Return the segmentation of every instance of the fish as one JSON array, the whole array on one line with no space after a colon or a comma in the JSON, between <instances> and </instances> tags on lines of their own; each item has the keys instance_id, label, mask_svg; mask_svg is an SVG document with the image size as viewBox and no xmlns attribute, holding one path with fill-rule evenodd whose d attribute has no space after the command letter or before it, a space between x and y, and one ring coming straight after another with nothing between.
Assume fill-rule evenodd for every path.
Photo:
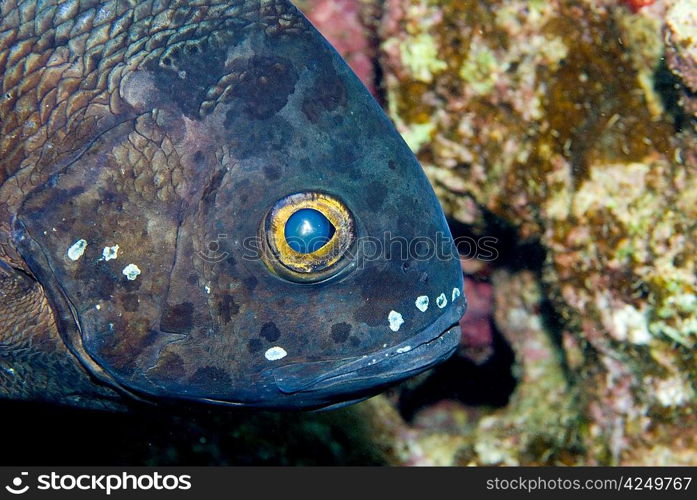
<instances>
[{"instance_id":1,"label":"fish","mask_svg":"<svg viewBox=\"0 0 697 500\"><path fill-rule=\"evenodd\" d=\"M124 408L136 401L155 404L197 403L280 410L332 408L360 401L444 361L457 349L466 302L458 255L443 212L424 171L385 113L333 48L288 0L32 0L0 1L0 325L0 397L107 409Z\"/></svg>"}]
</instances>

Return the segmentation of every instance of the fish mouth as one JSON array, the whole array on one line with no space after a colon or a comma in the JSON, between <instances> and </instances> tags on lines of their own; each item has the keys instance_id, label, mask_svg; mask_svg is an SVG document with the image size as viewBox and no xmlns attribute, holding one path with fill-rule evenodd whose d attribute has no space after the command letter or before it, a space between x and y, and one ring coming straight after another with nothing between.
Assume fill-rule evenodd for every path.
<instances>
[{"instance_id":1,"label":"fish mouth","mask_svg":"<svg viewBox=\"0 0 697 500\"><path fill-rule=\"evenodd\" d=\"M303 399L311 406L313 400L322 401L318 406L332 408L356 402L371 396L388 386L424 371L444 361L454 353L460 342L461 331L457 320L450 314L445 314L415 335L399 344L365 355L349 358L317 362L299 362L273 369L271 373L277 389L288 396ZM347 403L341 403L347 394L356 395Z\"/></svg>"}]
</instances>

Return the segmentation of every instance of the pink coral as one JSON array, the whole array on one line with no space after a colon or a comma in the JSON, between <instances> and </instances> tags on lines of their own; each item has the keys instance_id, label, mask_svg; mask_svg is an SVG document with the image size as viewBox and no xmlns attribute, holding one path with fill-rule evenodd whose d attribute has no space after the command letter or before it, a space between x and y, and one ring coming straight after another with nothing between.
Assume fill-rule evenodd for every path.
<instances>
[{"instance_id":1,"label":"pink coral","mask_svg":"<svg viewBox=\"0 0 697 500\"><path fill-rule=\"evenodd\" d=\"M641 8L654 4L655 0L622 0L622 4L623 3L629 7L634 13L638 12Z\"/></svg>"},{"instance_id":2,"label":"pink coral","mask_svg":"<svg viewBox=\"0 0 697 500\"><path fill-rule=\"evenodd\" d=\"M465 276L465 293L468 299L468 307L466 313L460 321L462 336L460 347L460 355L478 364L485 362L493 352L492 344L493 340L492 318L493 314L493 288L491 284L486 282L478 282Z\"/></svg>"}]
</instances>

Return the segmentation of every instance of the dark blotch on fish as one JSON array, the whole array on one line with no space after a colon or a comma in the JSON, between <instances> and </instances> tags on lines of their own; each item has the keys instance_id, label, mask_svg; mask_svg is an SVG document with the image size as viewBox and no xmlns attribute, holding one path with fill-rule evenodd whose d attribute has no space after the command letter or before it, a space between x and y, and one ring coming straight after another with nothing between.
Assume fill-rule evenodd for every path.
<instances>
[{"instance_id":1,"label":"dark blotch on fish","mask_svg":"<svg viewBox=\"0 0 697 500\"><path fill-rule=\"evenodd\" d=\"M167 304L160 323L160 329L167 332L180 333L185 333L189 331L193 325L193 304L189 302L182 303L173 306Z\"/></svg>"},{"instance_id":2,"label":"dark blotch on fish","mask_svg":"<svg viewBox=\"0 0 697 500\"><path fill-rule=\"evenodd\" d=\"M239 306L235 303L234 298L230 295L222 295L218 300L218 314L222 320L225 324L229 323L234 315L238 314L239 310Z\"/></svg>"},{"instance_id":3,"label":"dark blotch on fish","mask_svg":"<svg viewBox=\"0 0 697 500\"><path fill-rule=\"evenodd\" d=\"M332 325L331 332L332 337L334 341L338 343L342 343L346 341L349 337L350 332L352 328L350 324L342 322Z\"/></svg>"},{"instance_id":4,"label":"dark blotch on fish","mask_svg":"<svg viewBox=\"0 0 697 500\"><path fill-rule=\"evenodd\" d=\"M334 111L341 106L345 106L346 102L346 91L344 83L335 72L322 73L318 74L311 92L303 99L302 106L302 110L309 122L314 123L318 123L326 113ZM324 64L331 65L331 60L326 60Z\"/></svg>"},{"instance_id":5,"label":"dark blotch on fish","mask_svg":"<svg viewBox=\"0 0 697 500\"><path fill-rule=\"evenodd\" d=\"M233 102L241 102L244 113L250 118L257 120L262 120L272 117L286 104L289 95L293 93L298 76L293 67L292 63L281 58L270 56L254 56L250 58L239 58L232 61L229 72L237 76L237 80L233 85L229 100Z\"/></svg>"},{"instance_id":6,"label":"dark blotch on fish","mask_svg":"<svg viewBox=\"0 0 697 500\"><path fill-rule=\"evenodd\" d=\"M122 304L124 308L127 312L133 312L138 311L139 303L137 295L133 294L124 295L122 300Z\"/></svg>"},{"instance_id":7,"label":"dark blotch on fish","mask_svg":"<svg viewBox=\"0 0 697 500\"><path fill-rule=\"evenodd\" d=\"M265 177L272 182L281 178L281 170L279 167L272 165L268 165L263 167Z\"/></svg>"},{"instance_id":8,"label":"dark blotch on fish","mask_svg":"<svg viewBox=\"0 0 697 500\"><path fill-rule=\"evenodd\" d=\"M202 151L198 150L194 153L193 158L193 162L198 165L204 162L205 157Z\"/></svg>"},{"instance_id":9,"label":"dark blotch on fish","mask_svg":"<svg viewBox=\"0 0 697 500\"><path fill-rule=\"evenodd\" d=\"M163 58L162 62L163 66L153 62L148 68L155 74L155 83L157 87L169 101L176 103L183 114L192 119L199 119L199 104L205 99L207 89L214 85L226 73L225 66L226 53L224 49L214 49L210 47L205 47L206 57L185 56L176 60L176 68L173 68L173 57L180 54L174 52L168 57Z\"/></svg>"},{"instance_id":10,"label":"dark blotch on fish","mask_svg":"<svg viewBox=\"0 0 697 500\"><path fill-rule=\"evenodd\" d=\"M258 283L258 279L253 276L252 276L245 278L243 281L244 286L251 292L253 292L257 285Z\"/></svg>"},{"instance_id":11,"label":"dark blotch on fish","mask_svg":"<svg viewBox=\"0 0 697 500\"><path fill-rule=\"evenodd\" d=\"M208 389L216 393L225 391L229 388L232 382L230 375L225 370L215 367L209 366L207 367L199 368L189 379L189 381L192 385Z\"/></svg>"},{"instance_id":12,"label":"dark blotch on fish","mask_svg":"<svg viewBox=\"0 0 697 500\"><path fill-rule=\"evenodd\" d=\"M185 374L185 370L182 358L178 355L171 352L165 352L156 366L148 371L148 374L167 380L173 381L182 378Z\"/></svg>"},{"instance_id":13,"label":"dark blotch on fish","mask_svg":"<svg viewBox=\"0 0 697 500\"><path fill-rule=\"evenodd\" d=\"M379 210L382 206L386 198L387 194L385 184L378 181L374 181L368 184L367 188L369 204L370 208L374 210Z\"/></svg>"},{"instance_id":14,"label":"dark blotch on fish","mask_svg":"<svg viewBox=\"0 0 697 500\"><path fill-rule=\"evenodd\" d=\"M250 339L247 344L248 350L251 353L256 353L263 349L263 344L261 340L254 338L255 339Z\"/></svg>"},{"instance_id":15,"label":"dark blotch on fish","mask_svg":"<svg viewBox=\"0 0 697 500\"><path fill-rule=\"evenodd\" d=\"M274 322L268 322L270 323L265 323L262 327L260 331L260 336L264 338L270 342L274 342L279 339L281 334Z\"/></svg>"}]
</instances>

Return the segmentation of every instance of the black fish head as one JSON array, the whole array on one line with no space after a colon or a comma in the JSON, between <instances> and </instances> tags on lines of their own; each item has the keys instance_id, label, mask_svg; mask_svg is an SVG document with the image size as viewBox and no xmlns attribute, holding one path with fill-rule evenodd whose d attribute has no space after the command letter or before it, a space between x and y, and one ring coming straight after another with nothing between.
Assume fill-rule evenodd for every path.
<instances>
[{"instance_id":1,"label":"black fish head","mask_svg":"<svg viewBox=\"0 0 697 500\"><path fill-rule=\"evenodd\" d=\"M280 408L315 408L360 399L446 359L460 341L457 323L466 308L459 262L442 210L418 162L378 105L327 42L289 4L268 2L274 9L224 15L206 31L195 30L145 57L132 56L126 63L112 110L118 119L45 184L29 194L15 220L16 246L44 286L56 310L61 331L74 352L96 376L127 391L150 396Z\"/></svg>"}]
</instances>

